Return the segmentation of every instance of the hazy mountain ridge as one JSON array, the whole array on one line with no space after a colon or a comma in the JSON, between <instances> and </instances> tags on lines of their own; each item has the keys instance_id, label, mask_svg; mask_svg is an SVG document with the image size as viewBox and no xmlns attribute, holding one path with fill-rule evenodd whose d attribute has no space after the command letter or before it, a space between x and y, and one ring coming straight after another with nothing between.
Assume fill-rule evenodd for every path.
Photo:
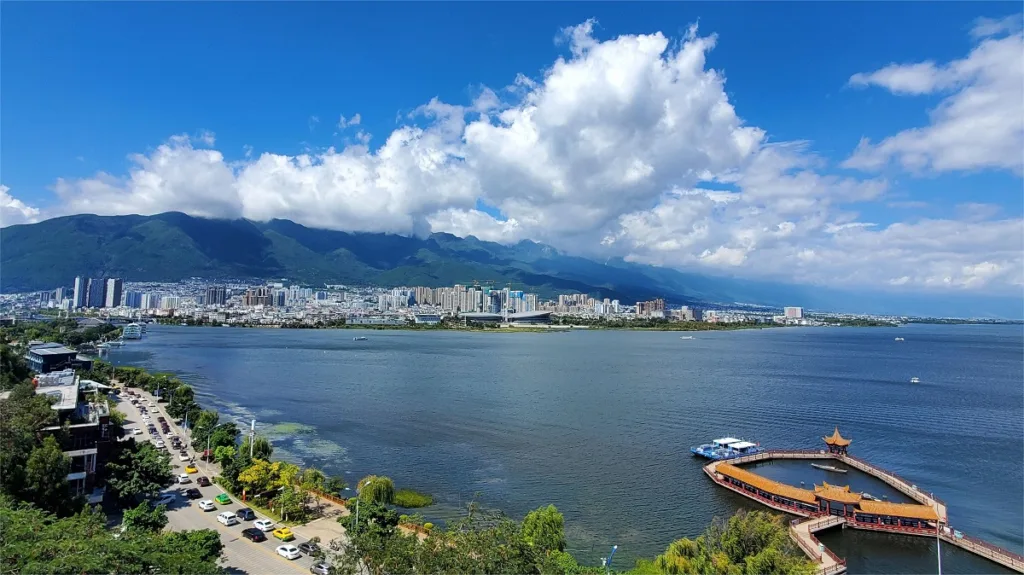
<instances>
[{"instance_id":1,"label":"hazy mountain ridge","mask_svg":"<svg viewBox=\"0 0 1024 575\"><path fill-rule=\"evenodd\" d=\"M718 303L747 302L770 306L801 305L809 308L885 313L1021 317L1021 303L1011 298L974 298L916 294L868 293L711 276L628 262L616 257L603 262L567 255L550 246L525 240L511 246L438 232L425 238L376 233L355 233L309 228L288 220L266 221L203 219L174 211L150 216L101 216L82 214L0 229L0 291L5 293L43 290L70 284L74 276L122 277L129 281L176 281L190 277L219 278L285 279L317 285L325 283L445 286L477 280L552 296L557 293L583 292L628 303L660 296L673 303Z\"/></svg>"}]
</instances>

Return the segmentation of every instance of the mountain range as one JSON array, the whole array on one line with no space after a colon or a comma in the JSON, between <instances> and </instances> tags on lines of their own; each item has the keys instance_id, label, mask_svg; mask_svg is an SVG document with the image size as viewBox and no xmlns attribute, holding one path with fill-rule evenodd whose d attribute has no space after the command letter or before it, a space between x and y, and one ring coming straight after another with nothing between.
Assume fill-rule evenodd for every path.
<instances>
[{"instance_id":1,"label":"mountain range","mask_svg":"<svg viewBox=\"0 0 1024 575\"><path fill-rule=\"evenodd\" d=\"M478 281L551 296L560 293L581 292L629 303L659 297L676 304L734 303L741 302L767 306L800 305L809 308L886 313L1019 317L1014 306L1000 313L1011 302L998 302L989 310L971 300L871 294L711 276L611 259L601 262L562 253L552 247L530 241L507 245L437 232L425 238L375 233L355 233L309 228L287 220L206 219L173 212L149 216L133 215L118 216L74 215L0 229L0 291L5 293L44 290L71 283L73 276L121 277L128 281L177 281L189 278L218 279L284 280L312 285L334 284L441 287Z\"/></svg>"}]
</instances>

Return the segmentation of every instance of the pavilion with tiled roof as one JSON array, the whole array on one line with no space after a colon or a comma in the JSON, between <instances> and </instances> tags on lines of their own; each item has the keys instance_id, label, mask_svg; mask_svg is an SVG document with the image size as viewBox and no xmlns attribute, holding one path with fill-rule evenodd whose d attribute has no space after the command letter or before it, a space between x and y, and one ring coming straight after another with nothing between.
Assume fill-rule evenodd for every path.
<instances>
[{"instance_id":1,"label":"pavilion with tiled roof","mask_svg":"<svg viewBox=\"0 0 1024 575\"><path fill-rule=\"evenodd\" d=\"M852 443L852 440L842 437L836 425L833 435L822 438L827 445L830 453L846 455L848 446Z\"/></svg>"}]
</instances>

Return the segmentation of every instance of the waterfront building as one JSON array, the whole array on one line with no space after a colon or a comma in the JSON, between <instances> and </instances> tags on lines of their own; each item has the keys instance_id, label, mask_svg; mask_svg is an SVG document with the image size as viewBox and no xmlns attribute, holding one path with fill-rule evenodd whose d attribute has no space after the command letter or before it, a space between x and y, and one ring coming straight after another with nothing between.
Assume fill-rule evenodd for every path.
<instances>
[{"instance_id":1,"label":"waterfront building","mask_svg":"<svg viewBox=\"0 0 1024 575\"><path fill-rule=\"evenodd\" d=\"M636 314L640 316L659 317L664 317L665 303L663 299L660 298L643 302L637 302L636 307Z\"/></svg>"},{"instance_id":2,"label":"waterfront building","mask_svg":"<svg viewBox=\"0 0 1024 575\"><path fill-rule=\"evenodd\" d=\"M206 305L225 305L228 297L227 293L228 289L224 286L211 286L206 289L204 300Z\"/></svg>"},{"instance_id":3,"label":"waterfront building","mask_svg":"<svg viewBox=\"0 0 1024 575\"><path fill-rule=\"evenodd\" d=\"M78 352L56 343L44 343L37 345L31 345L25 355L26 360L33 371L42 374L69 368L91 369L92 361L87 359L78 357Z\"/></svg>"},{"instance_id":4,"label":"waterfront building","mask_svg":"<svg viewBox=\"0 0 1024 575\"><path fill-rule=\"evenodd\" d=\"M73 308L82 308L86 306L87 296L87 279L81 276L76 276L74 280L73 295Z\"/></svg>"},{"instance_id":5,"label":"waterfront building","mask_svg":"<svg viewBox=\"0 0 1024 575\"><path fill-rule=\"evenodd\" d=\"M520 324L550 324L552 312L547 311L536 312L509 313L507 319L509 323ZM504 315L500 313L472 312L459 313L459 317L463 319L467 322L478 323L503 323L506 319Z\"/></svg>"},{"instance_id":6,"label":"waterfront building","mask_svg":"<svg viewBox=\"0 0 1024 575\"><path fill-rule=\"evenodd\" d=\"M177 309L181 307L181 298L177 296L167 296L160 298L160 305L159 309L166 310L173 310Z\"/></svg>"},{"instance_id":7,"label":"waterfront building","mask_svg":"<svg viewBox=\"0 0 1024 575\"><path fill-rule=\"evenodd\" d=\"M262 306L270 305L271 296L269 287L263 286L259 286L257 287L249 287L243 296L243 306L249 307Z\"/></svg>"},{"instance_id":8,"label":"waterfront building","mask_svg":"<svg viewBox=\"0 0 1024 575\"><path fill-rule=\"evenodd\" d=\"M413 318L415 324L430 325L438 325L441 321L441 316L437 314L414 314Z\"/></svg>"},{"instance_id":9,"label":"waterfront building","mask_svg":"<svg viewBox=\"0 0 1024 575\"><path fill-rule=\"evenodd\" d=\"M87 285L87 293L85 307L92 308L102 308L106 300L106 280L99 278L89 278Z\"/></svg>"},{"instance_id":10,"label":"waterfront building","mask_svg":"<svg viewBox=\"0 0 1024 575\"><path fill-rule=\"evenodd\" d=\"M50 408L57 412L58 421L56 425L44 427L38 431L48 434L54 434L61 443L62 452L71 460L67 479L72 494L85 496L90 504L99 504L103 497L103 489L96 489L96 479L102 465L106 461L111 439L110 412L106 402L96 397L97 393L108 387L90 380L81 380L72 368L61 371L37 375L33 381L36 393L54 398Z\"/></svg>"},{"instance_id":11,"label":"waterfront building","mask_svg":"<svg viewBox=\"0 0 1024 575\"><path fill-rule=\"evenodd\" d=\"M137 291L129 291L125 293L125 307L136 309L143 308L142 304L143 294Z\"/></svg>"},{"instance_id":12,"label":"waterfront building","mask_svg":"<svg viewBox=\"0 0 1024 575\"><path fill-rule=\"evenodd\" d=\"M784 315L786 319L803 319L803 307L784 307Z\"/></svg>"},{"instance_id":13,"label":"waterfront building","mask_svg":"<svg viewBox=\"0 0 1024 575\"><path fill-rule=\"evenodd\" d=\"M156 294L146 293L141 296L141 300L140 309L158 309L160 306L161 297Z\"/></svg>"},{"instance_id":14,"label":"waterfront building","mask_svg":"<svg viewBox=\"0 0 1024 575\"><path fill-rule=\"evenodd\" d=\"M118 307L121 305L121 301L123 288L123 280L119 278L107 278L105 286L104 303L104 307L111 308Z\"/></svg>"}]
</instances>

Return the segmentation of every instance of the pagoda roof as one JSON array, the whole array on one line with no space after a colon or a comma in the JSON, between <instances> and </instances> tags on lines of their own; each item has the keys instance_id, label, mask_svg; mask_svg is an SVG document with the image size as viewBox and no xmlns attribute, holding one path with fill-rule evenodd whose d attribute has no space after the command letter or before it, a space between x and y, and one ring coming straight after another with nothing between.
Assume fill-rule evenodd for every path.
<instances>
[{"instance_id":1,"label":"pagoda roof","mask_svg":"<svg viewBox=\"0 0 1024 575\"><path fill-rule=\"evenodd\" d=\"M827 437L823 437L824 442L829 445L844 446L848 446L853 441L842 437L839 432L838 427L836 427L832 435Z\"/></svg>"},{"instance_id":2,"label":"pagoda roof","mask_svg":"<svg viewBox=\"0 0 1024 575\"><path fill-rule=\"evenodd\" d=\"M934 508L928 505L901 503L880 502L874 501L861 501L858 506L862 512L875 515L916 519L930 521L938 521L938 516Z\"/></svg>"},{"instance_id":3,"label":"pagoda roof","mask_svg":"<svg viewBox=\"0 0 1024 575\"><path fill-rule=\"evenodd\" d=\"M727 463L721 463L716 466L715 471L726 477L730 477L767 492L790 499L810 504L817 504L814 494L811 491L771 480L746 470Z\"/></svg>"},{"instance_id":4,"label":"pagoda roof","mask_svg":"<svg viewBox=\"0 0 1024 575\"><path fill-rule=\"evenodd\" d=\"M862 497L859 493L851 492L849 486L839 486L831 485L824 481L821 486L815 485L814 492L818 498L843 503L848 503L850 504L862 502Z\"/></svg>"}]
</instances>

